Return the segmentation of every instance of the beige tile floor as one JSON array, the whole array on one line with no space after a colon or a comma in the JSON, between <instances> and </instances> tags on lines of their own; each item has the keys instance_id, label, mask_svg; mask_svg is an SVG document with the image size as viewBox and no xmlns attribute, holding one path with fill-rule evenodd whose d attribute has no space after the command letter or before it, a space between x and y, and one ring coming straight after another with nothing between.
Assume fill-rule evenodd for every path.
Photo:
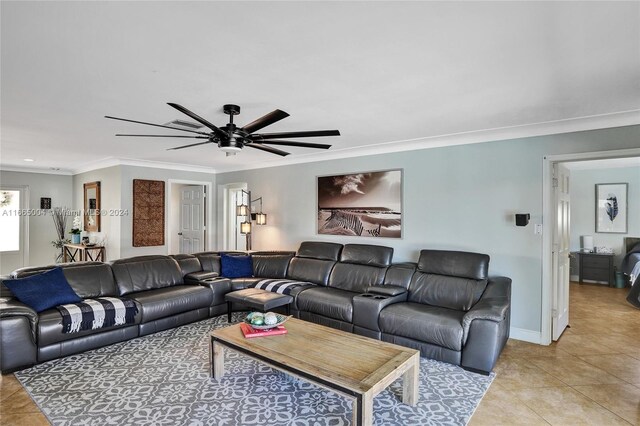
<instances>
[{"instance_id":1,"label":"beige tile floor","mask_svg":"<svg viewBox=\"0 0 640 426\"><path fill-rule=\"evenodd\" d=\"M497 376L471 420L470 426L499 425L640 425L640 310L634 308L624 300L628 290L572 283L570 291L570 325L558 342L546 347L510 339L495 369Z\"/></svg>"},{"instance_id":2,"label":"beige tile floor","mask_svg":"<svg viewBox=\"0 0 640 426\"><path fill-rule=\"evenodd\" d=\"M635 309L623 300L627 291L592 285L582 285L571 283L570 300L571 329L567 329L559 341L549 346L536 345L514 340L509 341L495 369L497 376L471 420L470 426L497 425L640 425L640 310ZM0 425L39 425L49 423L12 374L0 378Z\"/></svg>"}]
</instances>

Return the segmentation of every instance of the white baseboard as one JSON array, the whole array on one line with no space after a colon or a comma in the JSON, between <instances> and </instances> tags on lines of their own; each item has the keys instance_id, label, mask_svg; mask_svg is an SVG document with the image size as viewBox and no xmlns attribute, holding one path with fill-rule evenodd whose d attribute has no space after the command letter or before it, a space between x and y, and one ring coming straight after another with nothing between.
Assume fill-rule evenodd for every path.
<instances>
[{"instance_id":1,"label":"white baseboard","mask_svg":"<svg viewBox=\"0 0 640 426\"><path fill-rule=\"evenodd\" d=\"M512 327L511 326L509 338L528 342L537 344L541 344L541 334L540 332L524 329Z\"/></svg>"}]
</instances>

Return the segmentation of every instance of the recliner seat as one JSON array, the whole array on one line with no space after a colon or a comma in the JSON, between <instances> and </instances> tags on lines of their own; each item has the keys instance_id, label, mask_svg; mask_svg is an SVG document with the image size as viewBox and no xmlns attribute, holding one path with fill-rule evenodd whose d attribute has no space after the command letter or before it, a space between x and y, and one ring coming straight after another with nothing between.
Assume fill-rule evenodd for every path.
<instances>
[{"instance_id":1,"label":"recliner seat","mask_svg":"<svg viewBox=\"0 0 640 426\"><path fill-rule=\"evenodd\" d=\"M487 372L491 370L508 337L508 312L510 289L510 280L489 281L488 274L489 256L475 253L434 250L422 250L417 266L408 289L407 302L389 305L380 311L379 324L383 340L413 347L421 351L422 356L438 359L460 365L474 371ZM471 324L478 320L478 326L496 330L490 339L468 345ZM476 356L464 358L465 351ZM487 350L483 350L477 345L487 345Z\"/></svg>"},{"instance_id":2,"label":"recliner seat","mask_svg":"<svg viewBox=\"0 0 640 426\"><path fill-rule=\"evenodd\" d=\"M327 277L316 277L317 287L304 290L297 296L296 304L299 318L308 320L347 331L353 331L353 297L366 292L368 287L374 285L379 285L383 283L387 267L391 264L393 249L389 247L357 244L347 244L340 250L335 249L325 262L334 262L329 272L328 263L325 269L329 273ZM330 251L312 250L307 246L303 252L303 256L316 256L321 255ZM302 260L310 260L303 257Z\"/></svg>"}]
</instances>

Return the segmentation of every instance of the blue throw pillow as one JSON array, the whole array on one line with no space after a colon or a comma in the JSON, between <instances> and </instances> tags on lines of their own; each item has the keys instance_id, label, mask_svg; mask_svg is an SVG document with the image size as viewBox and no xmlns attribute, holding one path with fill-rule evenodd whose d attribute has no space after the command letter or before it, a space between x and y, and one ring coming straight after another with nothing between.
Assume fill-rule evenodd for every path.
<instances>
[{"instance_id":1,"label":"blue throw pillow","mask_svg":"<svg viewBox=\"0 0 640 426\"><path fill-rule=\"evenodd\" d=\"M49 271L24 278L17 279L3 280L3 284L8 288L19 301L29 306L37 312L41 312L62 304L83 302L82 300L74 291L69 284L61 268L57 267Z\"/></svg>"},{"instance_id":2,"label":"blue throw pillow","mask_svg":"<svg viewBox=\"0 0 640 426\"><path fill-rule=\"evenodd\" d=\"M223 254L221 256L221 268L222 276L228 278L232 278L253 277L253 268L251 256L235 256Z\"/></svg>"}]
</instances>

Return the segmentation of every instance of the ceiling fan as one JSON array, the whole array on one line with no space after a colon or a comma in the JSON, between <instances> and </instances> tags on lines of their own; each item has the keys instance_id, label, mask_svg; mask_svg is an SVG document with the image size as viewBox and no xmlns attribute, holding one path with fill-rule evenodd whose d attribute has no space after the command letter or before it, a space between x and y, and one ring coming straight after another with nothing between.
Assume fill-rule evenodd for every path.
<instances>
[{"instance_id":1,"label":"ceiling fan","mask_svg":"<svg viewBox=\"0 0 640 426\"><path fill-rule=\"evenodd\" d=\"M241 151L244 146L283 156L289 155L290 153L267 145L289 146L320 149L329 149L332 145L324 144L289 141L279 139L333 136L339 136L340 132L336 130L301 131L293 132L269 133L256 134L255 132L289 116L289 114L281 110L277 109L242 127L237 127L233 122L233 116L240 114L240 106L231 104L224 105L223 111L230 116L230 121L226 126L218 127L177 103L167 103L172 107L185 114L210 129L210 132L190 130L169 126L109 116L105 116L105 118L165 128L198 134L198 136L166 135L116 134L116 136L143 137L165 137L206 139L206 141L170 148L168 150L177 150L206 144L214 143L229 156Z\"/></svg>"}]
</instances>

